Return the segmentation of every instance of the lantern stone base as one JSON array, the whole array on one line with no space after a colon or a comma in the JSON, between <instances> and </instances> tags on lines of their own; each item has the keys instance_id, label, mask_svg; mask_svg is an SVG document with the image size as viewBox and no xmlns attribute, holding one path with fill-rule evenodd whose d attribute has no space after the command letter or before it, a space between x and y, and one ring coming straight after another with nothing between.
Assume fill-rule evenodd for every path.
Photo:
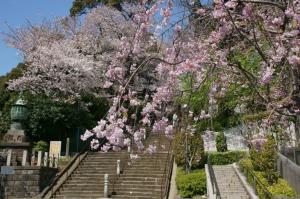
<instances>
[{"instance_id":1,"label":"lantern stone base","mask_svg":"<svg viewBox=\"0 0 300 199\"><path fill-rule=\"evenodd\" d=\"M5 160L0 162L0 166L2 166L6 165L6 160L8 152L8 150L12 150L11 159L11 166L19 166L23 163L22 162L23 151L26 150L28 151L28 154L31 154L32 147L30 143L26 142L22 143L1 143L0 146L0 155L2 156L1 161L2 159ZM29 165L29 157L27 161L26 165Z\"/></svg>"},{"instance_id":2,"label":"lantern stone base","mask_svg":"<svg viewBox=\"0 0 300 199\"><path fill-rule=\"evenodd\" d=\"M9 129L5 135L4 136L4 142L7 143L22 143L26 142L26 137L25 132L24 130L14 129Z\"/></svg>"}]
</instances>

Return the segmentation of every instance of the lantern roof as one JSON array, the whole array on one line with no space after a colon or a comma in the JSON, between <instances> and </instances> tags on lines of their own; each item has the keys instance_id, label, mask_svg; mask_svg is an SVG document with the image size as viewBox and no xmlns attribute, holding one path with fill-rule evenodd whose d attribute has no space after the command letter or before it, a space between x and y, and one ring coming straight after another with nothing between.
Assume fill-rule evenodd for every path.
<instances>
[{"instance_id":1,"label":"lantern roof","mask_svg":"<svg viewBox=\"0 0 300 199\"><path fill-rule=\"evenodd\" d=\"M27 104L26 101L21 98L20 98L16 101L15 105L23 105L23 106Z\"/></svg>"}]
</instances>

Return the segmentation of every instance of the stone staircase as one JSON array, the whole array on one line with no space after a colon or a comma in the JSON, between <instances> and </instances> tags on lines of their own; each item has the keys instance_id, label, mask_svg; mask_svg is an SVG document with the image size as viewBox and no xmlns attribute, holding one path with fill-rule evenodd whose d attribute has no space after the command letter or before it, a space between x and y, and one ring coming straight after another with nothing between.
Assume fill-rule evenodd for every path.
<instances>
[{"instance_id":1,"label":"stone staircase","mask_svg":"<svg viewBox=\"0 0 300 199\"><path fill-rule=\"evenodd\" d=\"M124 198L133 199L157 199L162 198L164 188L165 188L166 177L164 174L166 162L168 159L168 152L159 152L154 154L138 154L142 157L135 161L126 169L125 169L124 173L117 182L115 190L115 194L111 197L120 199Z\"/></svg>"},{"instance_id":2,"label":"stone staircase","mask_svg":"<svg viewBox=\"0 0 300 199\"><path fill-rule=\"evenodd\" d=\"M250 199L250 198L247 192L238 176L235 171L233 167L233 165L214 165L212 166L214 171L218 187L219 187L220 194L222 199Z\"/></svg>"},{"instance_id":3,"label":"stone staircase","mask_svg":"<svg viewBox=\"0 0 300 199\"><path fill-rule=\"evenodd\" d=\"M104 186L104 174L109 174L109 192L111 198L150 199L159 199L163 195L166 183L166 163L171 160L171 156L166 150L160 147L159 151L153 154L146 154L142 152L133 153L138 155L140 158L133 160L129 160L129 153L125 150L117 152L109 152L105 153L99 152L88 152L86 157L66 181L62 185L52 197L53 198L77 199L82 198L88 198L92 199L103 198ZM117 160L121 160L121 164L124 164L124 169L119 177L116 176L117 170ZM158 139L152 138L147 141L161 146L162 142ZM165 142L166 146L169 143ZM168 150L169 146L166 147Z\"/></svg>"},{"instance_id":4,"label":"stone staircase","mask_svg":"<svg viewBox=\"0 0 300 199\"><path fill-rule=\"evenodd\" d=\"M115 176L117 167L117 160L122 159L128 152L123 151L119 152L109 152L105 153L97 152L89 152L87 156L74 172L60 188L55 194L52 198L68 198L72 199L87 198L94 199L103 197L104 177L104 174L109 174L110 177Z\"/></svg>"}]
</instances>

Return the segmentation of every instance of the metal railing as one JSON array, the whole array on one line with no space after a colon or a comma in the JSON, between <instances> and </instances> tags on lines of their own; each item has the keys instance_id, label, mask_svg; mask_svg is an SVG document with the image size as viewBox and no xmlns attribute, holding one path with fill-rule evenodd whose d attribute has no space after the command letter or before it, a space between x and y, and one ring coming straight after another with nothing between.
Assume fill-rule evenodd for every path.
<instances>
[{"instance_id":1,"label":"metal railing","mask_svg":"<svg viewBox=\"0 0 300 199\"><path fill-rule=\"evenodd\" d=\"M161 185L161 199L163 199L168 198L170 185L171 178L173 167L174 156L172 150L172 141L170 141L168 152L167 158L165 163L164 172Z\"/></svg>"},{"instance_id":2,"label":"metal railing","mask_svg":"<svg viewBox=\"0 0 300 199\"><path fill-rule=\"evenodd\" d=\"M210 156L208 156L207 163L210 179L212 185L212 189L213 193L214 194L216 195L216 199L221 199L221 197L219 189L216 178L215 174L210 161Z\"/></svg>"},{"instance_id":3,"label":"metal railing","mask_svg":"<svg viewBox=\"0 0 300 199\"><path fill-rule=\"evenodd\" d=\"M241 165L239 165L239 167L246 177L248 182L248 183L252 185L255 192L259 197L259 198L266 199L272 199L273 197L274 196L270 193L266 187L259 179L252 169L248 168L249 167L244 167Z\"/></svg>"}]
</instances>

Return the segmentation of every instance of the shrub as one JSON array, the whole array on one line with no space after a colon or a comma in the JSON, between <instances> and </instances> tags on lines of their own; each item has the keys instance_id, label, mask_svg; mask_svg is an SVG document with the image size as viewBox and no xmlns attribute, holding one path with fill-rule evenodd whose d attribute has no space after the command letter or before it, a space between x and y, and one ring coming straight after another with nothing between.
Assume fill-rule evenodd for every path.
<instances>
[{"instance_id":1,"label":"shrub","mask_svg":"<svg viewBox=\"0 0 300 199\"><path fill-rule=\"evenodd\" d=\"M47 152L49 147L48 143L44 141L41 140L39 141L35 143L34 142L34 146L33 150L38 151L40 151Z\"/></svg>"},{"instance_id":2,"label":"shrub","mask_svg":"<svg viewBox=\"0 0 300 199\"><path fill-rule=\"evenodd\" d=\"M202 137L200 133L194 133L193 135L189 134L187 135L189 158L188 157L189 165L189 169L196 168L203 168L206 161L204 150L204 143ZM185 134L183 133L179 133L175 136L174 145L174 154L176 163L180 166L184 166L185 164Z\"/></svg>"},{"instance_id":3,"label":"shrub","mask_svg":"<svg viewBox=\"0 0 300 199\"><path fill-rule=\"evenodd\" d=\"M294 197L297 195L295 191L289 185L284 179L278 177L277 173L273 174L276 175L278 179L271 184L267 178L266 172L260 171L254 171L252 162L250 158L245 158L239 162L239 166L243 171L245 167L246 168L254 173L257 178L270 193L274 196L281 196ZM267 199L266 195L265 195L263 190L260 186L256 186L258 196L263 199ZM249 175L247 175L247 181L253 186L254 184L253 179L254 178ZM246 175L249 172L245 172Z\"/></svg>"},{"instance_id":4,"label":"shrub","mask_svg":"<svg viewBox=\"0 0 300 199\"><path fill-rule=\"evenodd\" d=\"M223 132L219 132L216 137L216 147L218 152L226 152L227 150L227 145L226 138Z\"/></svg>"},{"instance_id":5,"label":"shrub","mask_svg":"<svg viewBox=\"0 0 300 199\"><path fill-rule=\"evenodd\" d=\"M281 178L278 178L278 180L272 184L269 184L269 182L267 178L266 177L265 178L266 174L265 172L257 171L253 173L255 173L258 179L267 189L273 196L283 196L294 197L297 195L295 191L289 185L287 181ZM264 199L265 197L262 190L258 188L258 195L262 198Z\"/></svg>"},{"instance_id":6,"label":"shrub","mask_svg":"<svg viewBox=\"0 0 300 199\"><path fill-rule=\"evenodd\" d=\"M259 171L263 171L270 184L276 182L278 178L276 174L275 167L275 163L277 156L277 147L276 142L273 136L269 134L266 137L266 142L262 145L262 149L259 151L252 147L250 151L250 157L252 161L254 168L254 170Z\"/></svg>"},{"instance_id":7,"label":"shrub","mask_svg":"<svg viewBox=\"0 0 300 199\"><path fill-rule=\"evenodd\" d=\"M60 170L63 170L69 163L72 159L69 157L63 156L62 155L59 159L58 165Z\"/></svg>"},{"instance_id":8,"label":"shrub","mask_svg":"<svg viewBox=\"0 0 300 199\"><path fill-rule=\"evenodd\" d=\"M253 170L253 165L251 160L248 156L247 158L241 159L238 164L240 165L238 166L242 168L242 169L246 168L252 170Z\"/></svg>"},{"instance_id":9,"label":"shrub","mask_svg":"<svg viewBox=\"0 0 300 199\"><path fill-rule=\"evenodd\" d=\"M268 187L269 191L274 195L277 196L281 196L296 197L297 195L297 194L294 189L290 187L287 181L281 178L279 178L276 184L272 184L274 185Z\"/></svg>"},{"instance_id":10,"label":"shrub","mask_svg":"<svg viewBox=\"0 0 300 199\"><path fill-rule=\"evenodd\" d=\"M244 151L230 151L226 152L211 152L207 154L210 156L210 163L213 165L224 165L231 164L238 161L246 156L246 152Z\"/></svg>"},{"instance_id":11,"label":"shrub","mask_svg":"<svg viewBox=\"0 0 300 199\"><path fill-rule=\"evenodd\" d=\"M179 194L183 197L192 197L196 195L205 195L206 193L206 177L205 170L203 169L193 170L191 173L185 174L185 172L182 168L178 168L176 178L176 184L179 191Z\"/></svg>"}]
</instances>

